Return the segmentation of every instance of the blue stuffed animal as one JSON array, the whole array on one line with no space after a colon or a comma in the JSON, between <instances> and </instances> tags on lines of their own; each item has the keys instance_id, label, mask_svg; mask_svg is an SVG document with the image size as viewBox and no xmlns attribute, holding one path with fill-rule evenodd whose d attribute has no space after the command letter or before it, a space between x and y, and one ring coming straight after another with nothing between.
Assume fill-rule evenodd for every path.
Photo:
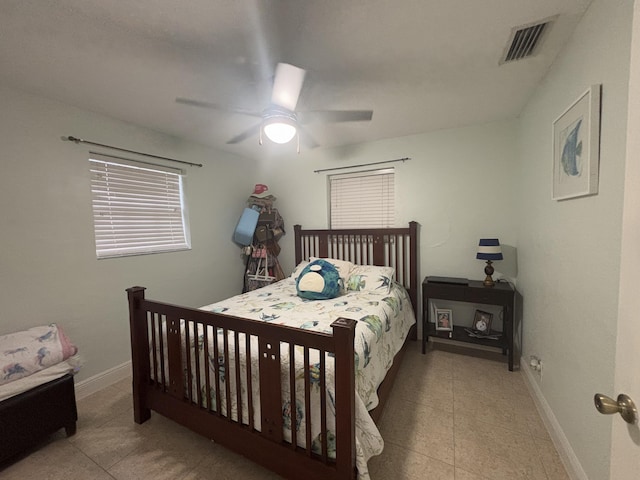
<instances>
[{"instance_id":1,"label":"blue stuffed animal","mask_svg":"<svg viewBox=\"0 0 640 480\"><path fill-rule=\"evenodd\" d=\"M317 259L304 268L296 281L297 293L300 297L313 300L321 300L334 298L340 295L342 286L342 280L336 267L331 263L321 259Z\"/></svg>"}]
</instances>

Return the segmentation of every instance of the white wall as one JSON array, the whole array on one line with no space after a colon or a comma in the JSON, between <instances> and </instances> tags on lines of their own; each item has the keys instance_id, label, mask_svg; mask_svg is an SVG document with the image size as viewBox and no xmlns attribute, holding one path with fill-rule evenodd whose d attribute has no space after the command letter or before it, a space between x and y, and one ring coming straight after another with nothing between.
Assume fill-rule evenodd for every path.
<instances>
[{"instance_id":1,"label":"white wall","mask_svg":"<svg viewBox=\"0 0 640 480\"><path fill-rule=\"evenodd\" d=\"M128 318L125 288L135 285L148 286L148 297L197 307L241 291L243 267L239 249L231 242L232 232L256 180L246 174L254 163L242 158L185 142L86 111L0 87L0 136L2 173L0 177L0 306L0 334L51 322L60 323L80 350L86 364L76 378L80 381L130 360ZM203 168L187 167L187 196L191 225L192 251L100 260L95 257L88 166L88 146L60 140L69 135L93 141L203 164Z\"/></svg>"},{"instance_id":2,"label":"white wall","mask_svg":"<svg viewBox=\"0 0 640 480\"><path fill-rule=\"evenodd\" d=\"M83 379L129 360L129 339L124 288L137 283L149 287L148 296L195 306L238 292L241 286L242 265L237 248L228 240L253 183L266 182L275 195L288 230L280 257L286 272L293 268L293 224L319 228L327 226L327 173L315 174L313 170L407 157L412 160L396 164L397 225L416 219L421 225L421 275L448 275L482 279L483 263L474 258L478 238L496 235L507 248L507 258L494 266L514 278L524 299L524 355L537 354L544 360L544 375L537 384L570 445L581 478L608 479L610 419L596 414L591 398L596 391L612 392L616 327L629 49L632 0L594 0L565 52L559 57L518 122L514 120L441 131L342 148L322 149L253 162L175 139L51 101L0 88L0 141L2 146L0 188L0 246L0 305L0 333L52 321L62 322L88 361L79 378ZM96 261L93 243L86 148L59 140L65 134L205 164L204 169L187 169L193 248L188 252ZM551 200L551 122L594 82L603 84L600 192L596 196L558 202Z\"/></svg>"},{"instance_id":3,"label":"white wall","mask_svg":"<svg viewBox=\"0 0 640 480\"><path fill-rule=\"evenodd\" d=\"M508 247L505 262L495 262L496 270L511 278L517 277L517 286L523 297L524 319L524 356L538 354L544 361L544 375L537 384L561 429L573 473L584 479L608 478L610 421L596 413L592 400L595 391L612 391L617 305L630 28L632 0L596 0L585 16L566 51L558 59L519 120L454 129L342 148L316 150L262 162L263 176L278 196L279 206L289 226L323 227L327 226L327 200L326 173L314 174L314 170L411 156L410 162L396 164L398 226L414 219L421 224L421 275L450 275L481 279L483 264L474 259L477 238L494 234ZM560 202L551 200L552 172L552 121L594 82L603 84L602 132L599 195ZM293 247L291 234L283 239L282 261L286 271L292 269Z\"/></svg>"},{"instance_id":4,"label":"white wall","mask_svg":"<svg viewBox=\"0 0 640 480\"><path fill-rule=\"evenodd\" d=\"M518 287L524 298L524 355L535 354L543 360L543 375L535 380L577 459L580 478L608 479L611 420L596 413L592 399L595 392L612 392L613 388L623 188L632 0L621 1L595 0L583 18L568 46L557 60L523 113L520 128L519 174L516 181L520 206L518 236L519 266ZM599 193L595 196L559 201L552 200L552 122L592 84L602 84L602 103Z\"/></svg>"},{"instance_id":5,"label":"white wall","mask_svg":"<svg viewBox=\"0 0 640 480\"><path fill-rule=\"evenodd\" d=\"M294 257L292 227L296 222L307 228L326 228L328 224L327 215L327 173L314 174L314 170L411 157L409 162L389 164L396 170L396 225L401 226L415 219L420 225L420 282L425 275L441 275L467 277L473 279L484 279L484 262L475 259L478 238L496 235L505 245L515 246L515 207L512 200L515 190L513 182L516 165L516 126L512 120L386 140L351 147L313 150L285 158L264 160L262 166L269 165L272 171L265 170L264 174L270 187L278 197L278 205L291 234L286 235L281 242L283 252L280 257L286 273L292 270ZM514 250L505 249L512 256L506 264L515 265ZM496 270L500 271L502 262L495 262Z\"/></svg>"}]
</instances>

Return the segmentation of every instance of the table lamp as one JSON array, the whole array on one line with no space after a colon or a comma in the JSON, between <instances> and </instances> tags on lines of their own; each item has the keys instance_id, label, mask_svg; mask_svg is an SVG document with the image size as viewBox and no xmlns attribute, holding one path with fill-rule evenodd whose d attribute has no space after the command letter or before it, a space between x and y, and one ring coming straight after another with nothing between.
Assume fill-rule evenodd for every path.
<instances>
[{"instance_id":1,"label":"table lamp","mask_svg":"<svg viewBox=\"0 0 640 480\"><path fill-rule=\"evenodd\" d=\"M480 239L478 248L476 258L482 260L486 260L487 265L486 265L484 270L486 277L483 283L485 287L493 287L495 284L491 275L495 272L491 262L498 260L502 260L503 258L500 244L498 239L495 238L491 239Z\"/></svg>"}]
</instances>

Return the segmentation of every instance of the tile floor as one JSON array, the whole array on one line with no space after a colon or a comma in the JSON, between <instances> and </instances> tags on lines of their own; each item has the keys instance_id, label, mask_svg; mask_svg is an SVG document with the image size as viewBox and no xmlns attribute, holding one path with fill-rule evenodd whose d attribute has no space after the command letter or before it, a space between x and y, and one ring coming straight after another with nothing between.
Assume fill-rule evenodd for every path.
<instances>
[{"instance_id":1,"label":"tile floor","mask_svg":"<svg viewBox=\"0 0 640 480\"><path fill-rule=\"evenodd\" d=\"M380 425L385 442L385 452L369 461L372 480L393 479L466 480L569 480L568 476L538 414L520 372L508 372L504 362L456 353L442 347L429 350L425 356L421 355L419 342L415 342L408 351ZM76 435L67 439L62 429L28 455L5 467L0 473L2 480L87 480L169 480L280 479L276 475L156 414L144 425L133 423L130 381L123 381L78 401L79 422Z\"/></svg>"}]
</instances>

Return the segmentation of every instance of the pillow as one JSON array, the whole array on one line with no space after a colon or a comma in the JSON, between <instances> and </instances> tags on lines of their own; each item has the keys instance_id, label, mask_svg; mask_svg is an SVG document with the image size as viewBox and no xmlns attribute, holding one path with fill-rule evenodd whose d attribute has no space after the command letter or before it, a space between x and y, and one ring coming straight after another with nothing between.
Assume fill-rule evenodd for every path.
<instances>
[{"instance_id":1,"label":"pillow","mask_svg":"<svg viewBox=\"0 0 640 480\"><path fill-rule=\"evenodd\" d=\"M292 273L291 274L291 278L295 279L296 281L302 271L310 262L308 261L301 261L294 269Z\"/></svg>"},{"instance_id":2,"label":"pillow","mask_svg":"<svg viewBox=\"0 0 640 480\"><path fill-rule=\"evenodd\" d=\"M298 296L308 299L315 300L331 299L340 295L341 290L342 280L336 267L331 263L322 259L318 259L308 264L301 272L296 281L296 287Z\"/></svg>"},{"instance_id":3,"label":"pillow","mask_svg":"<svg viewBox=\"0 0 640 480\"><path fill-rule=\"evenodd\" d=\"M382 266L355 265L351 270L350 275L346 283L347 290L352 291L374 291L382 293L389 293L391 285L395 272L394 267Z\"/></svg>"},{"instance_id":4,"label":"pillow","mask_svg":"<svg viewBox=\"0 0 640 480\"><path fill-rule=\"evenodd\" d=\"M323 258L321 259L332 264L336 267L338 271L340 276L343 280L343 282L346 282L350 275L350 272L354 265L352 262L347 261L338 259L328 258ZM319 259L318 257L310 257L310 261L312 262Z\"/></svg>"}]
</instances>

